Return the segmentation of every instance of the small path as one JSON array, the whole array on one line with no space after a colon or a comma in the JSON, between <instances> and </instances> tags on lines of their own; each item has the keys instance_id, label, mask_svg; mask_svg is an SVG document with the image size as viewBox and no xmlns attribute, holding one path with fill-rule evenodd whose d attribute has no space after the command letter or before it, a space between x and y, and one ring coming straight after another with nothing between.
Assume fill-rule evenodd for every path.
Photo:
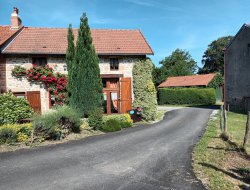
<instances>
[{"instance_id":1,"label":"small path","mask_svg":"<svg viewBox=\"0 0 250 190\"><path fill-rule=\"evenodd\" d=\"M128 129L122 131L88 138L63 144L53 146L36 148L29 150L22 150L0 154L0 189L7 190L45 190L74 189L95 190L99 189L108 190L162 190L200 190L204 189L201 183L197 181L192 170L191 161L191 156L193 148L204 130L213 109L193 108L185 108L167 112L163 120L152 125L146 125Z\"/></svg>"}]
</instances>

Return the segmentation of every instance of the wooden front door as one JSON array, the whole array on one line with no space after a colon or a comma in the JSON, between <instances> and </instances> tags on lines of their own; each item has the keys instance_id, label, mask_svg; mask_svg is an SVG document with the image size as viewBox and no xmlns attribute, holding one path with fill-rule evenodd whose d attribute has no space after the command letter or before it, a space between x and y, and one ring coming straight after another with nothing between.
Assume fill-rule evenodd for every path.
<instances>
[{"instance_id":1,"label":"wooden front door","mask_svg":"<svg viewBox=\"0 0 250 190\"><path fill-rule=\"evenodd\" d=\"M126 113L130 110L132 109L132 97L131 82L131 78L121 78L121 113Z\"/></svg>"},{"instance_id":2,"label":"wooden front door","mask_svg":"<svg viewBox=\"0 0 250 190\"><path fill-rule=\"evenodd\" d=\"M119 78L103 78L102 80L103 84L103 88L104 102L103 106L104 110L104 113L109 114L111 114L120 113L119 96L120 98L119 83Z\"/></svg>"},{"instance_id":3,"label":"wooden front door","mask_svg":"<svg viewBox=\"0 0 250 190\"><path fill-rule=\"evenodd\" d=\"M31 108L36 112L41 113L41 104L40 91L27 91L26 93L27 99Z\"/></svg>"}]
</instances>

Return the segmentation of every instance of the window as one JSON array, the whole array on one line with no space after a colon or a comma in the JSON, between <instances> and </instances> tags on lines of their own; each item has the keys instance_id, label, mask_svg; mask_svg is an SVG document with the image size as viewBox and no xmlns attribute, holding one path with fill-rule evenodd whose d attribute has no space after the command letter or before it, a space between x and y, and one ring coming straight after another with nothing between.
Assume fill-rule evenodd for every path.
<instances>
[{"instance_id":1,"label":"window","mask_svg":"<svg viewBox=\"0 0 250 190\"><path fill-rule=\"evenodd\" d=\"M17 97L18 98L26 98L25 93L26 92L13 92L13 95Z\"/></svg>"},{"instance_id":2,"label":"window","mask_svg":"<svg viewBox=\"0 0 250 190\"><path fill-rule=\"evenodd\" d=\"M37 57L38 58L33 58L33 64L37 65L38 66L45 66L47 63L47 58L43 58L45 57L41 58Z\"/></svg>"},{"instance_id":3,"label":"window","mask_svg":"<svg viewBox=\"0 0 250 190\"><path fill-rule=\"evenodd\" d=\"M116 58L111 58L110 61L110 70L118 70L119 68L119 60Z\"/></svg>"}]
</instances>

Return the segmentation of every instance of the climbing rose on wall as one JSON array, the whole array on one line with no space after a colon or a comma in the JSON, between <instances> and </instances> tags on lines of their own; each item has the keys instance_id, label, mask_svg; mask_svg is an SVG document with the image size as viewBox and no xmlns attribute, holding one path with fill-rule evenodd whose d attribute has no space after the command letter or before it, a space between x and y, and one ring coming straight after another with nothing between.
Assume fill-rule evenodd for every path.
<instances>
[{"instance_id":1,"label":"climbing rose on wall","mask_svg":"<svg viewBox=\"0 0 250 190\"><path fill-rule=\"evenodd\" d=\"M50 93L52 95L55 97L55 104L60 104L60 105L68 102L67 83L67 77L65 74L55 73L54 74L53 68L48 66L49 65L42 66L38 66L35 64L33 64L33 67L27 70L26 71L26 76L29 82L42 82ZM16 71L13 68L12 73ZM12 75L15 76L15 74Z\"/></svg>"}]
</instances>

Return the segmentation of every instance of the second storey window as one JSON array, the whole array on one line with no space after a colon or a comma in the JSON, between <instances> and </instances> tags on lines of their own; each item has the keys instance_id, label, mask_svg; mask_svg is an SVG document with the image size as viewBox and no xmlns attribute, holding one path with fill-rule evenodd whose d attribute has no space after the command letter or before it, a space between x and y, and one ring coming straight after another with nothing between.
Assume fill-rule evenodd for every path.
<instances>
[{"instance_id":1,"label":"second storey window","mask_svg":"<svg viewBox=\"0 0 250 190\"><path fill-rule=\"evenodd\" d=\"M111 58L110 61L110 70L118 70L119 68L119 60L116 58Z\"/></svg>"},{"instance_id":2,"label":"second storey window","mask_svg":"<svg viewBox=\"0 0 250 190\"><path fill-rule=\"evenodd\" d=\"M35 57L37 58L33 58L33 64L37 65L38 66L45 66L47 63L47 58L42 57L44 58Z\"/></svg>"}]
</instances>

